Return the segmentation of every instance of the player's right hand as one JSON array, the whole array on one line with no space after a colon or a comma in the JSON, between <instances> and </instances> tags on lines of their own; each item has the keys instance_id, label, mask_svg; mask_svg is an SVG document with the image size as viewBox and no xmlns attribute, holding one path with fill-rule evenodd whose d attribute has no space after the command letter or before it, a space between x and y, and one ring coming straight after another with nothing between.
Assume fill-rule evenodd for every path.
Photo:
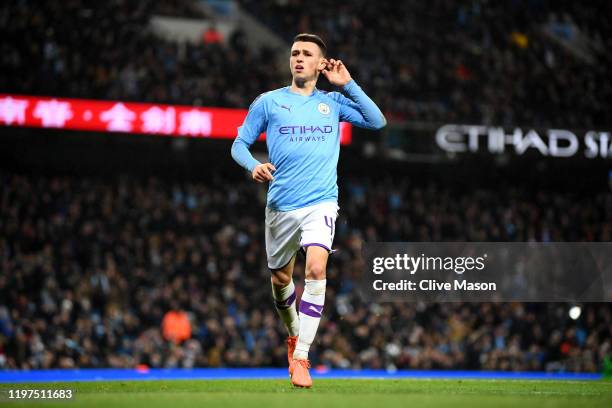
<instances>
[{"instance_id":1,"label":"player's right hand","mask_svg":"<svg viewBox=\"0 0 612 408\"><path fill-rule=\"evenodd\" d=\"M252 177L256 182L263 183L267 181L271 181L274 179L271 173L277 169L270 163L264 163L258 165L253 169L252 173Z\"/></svg>"}]
</instances>

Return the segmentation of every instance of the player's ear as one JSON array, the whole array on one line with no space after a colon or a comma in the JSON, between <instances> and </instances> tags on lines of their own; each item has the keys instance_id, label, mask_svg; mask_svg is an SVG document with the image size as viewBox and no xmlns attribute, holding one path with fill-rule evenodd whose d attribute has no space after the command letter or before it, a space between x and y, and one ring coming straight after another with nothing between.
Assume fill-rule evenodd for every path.
<instances>
[{"instance_id":1,"label":"player's ear","mask_svg":"<svg viewBox=\"0 0 612 408\"><path fill-rule=\"evenodd\" d=\"M317 66L318 71L322 71L326 68L327 64L327 62L326 58L322 56L320 59L318 67Z\"/></svg>"}]
</instances>

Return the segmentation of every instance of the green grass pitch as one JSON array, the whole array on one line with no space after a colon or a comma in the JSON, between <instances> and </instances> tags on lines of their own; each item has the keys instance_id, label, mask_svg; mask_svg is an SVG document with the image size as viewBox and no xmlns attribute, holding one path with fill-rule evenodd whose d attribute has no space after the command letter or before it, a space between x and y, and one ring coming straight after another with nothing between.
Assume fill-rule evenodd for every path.
<instances>
[{"instance_id":1,"label":"green grass pitch","mask_svg":"<svg viewBox=\"0 0 612 408\"><path fill-rule=\"evenodd\" d=\"M508 380L417 380L408 379L388 380L367 380L349 379L343 380L315 379L313 389L296 389L291 387L288 380L200 380L84 382L68 383L0 384L2 399L0 405L15 407L37 406L49 408L59 406L72 408L85 407L143 407L147 408L166 407L196 407L251 408L255 407L280 408L366 407L370 408L399 407L427 408L434 407L470 408L475 407L501 407L536 408L558 407L579 408L612 407L612 381L530 381ZM42 401L14 402L6 399L8 389L62 389L73 388L75 395L72 401Z\"/></svg>"}]
</instances>

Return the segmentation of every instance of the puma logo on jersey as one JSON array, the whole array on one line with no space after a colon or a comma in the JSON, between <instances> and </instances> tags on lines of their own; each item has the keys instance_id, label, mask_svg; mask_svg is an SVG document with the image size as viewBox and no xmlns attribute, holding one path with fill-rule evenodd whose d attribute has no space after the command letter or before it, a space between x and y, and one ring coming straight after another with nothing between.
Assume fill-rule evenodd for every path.
<instances>
[{"instance_id":1,"label":"puma logo on jersey","mask_svg":"<svg viewBox=\"0 0 612 408\"><path fill-rule=\"evenodd\" d=\"M281 108L288 110L290 113L291 111L291 106L281 105Z\"/></svg>"}]
</instances>

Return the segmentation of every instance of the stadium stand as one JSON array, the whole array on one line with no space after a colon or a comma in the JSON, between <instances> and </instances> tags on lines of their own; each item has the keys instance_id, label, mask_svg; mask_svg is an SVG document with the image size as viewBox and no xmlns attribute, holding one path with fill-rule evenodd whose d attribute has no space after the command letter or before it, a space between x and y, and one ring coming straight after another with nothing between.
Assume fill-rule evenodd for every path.
<instances>
[{"instance_id":1,"label":"stadium stand","mask_svg":"<svg viewBox=\"0 0 612 408\"><path fill-rule=\"evenodd\" d=\"M172 8L176 4L182 5L186 2L122 1L111 3L87 3L80 1L37 1L26 4L11 0L0 6L0 18L4 37L0 50L4 56L0 62L0 92L55 96L129 100L142 102L175 103L227 107L246 107L264 90L281 86L281 72L276 69L270 69L271 51L265 48L251 51L246 45L244 34L239 28L224 43L196 44L173 42L157 37L149 27L149 20L157 13L174 15L188 12L181 7Z\"/></svg>"},{"instance_id":2,"label":"stadium stand","mask_svg":"<svg viewBox=\"0 0 612 408\"><path fill-rule=\"evenodd\" d=\"M397 2L388 0L374 2L360 0L340 5L331 0L320 1L314 8L305 0L282 1L268 0L263 1L239 0L242 4L288 40L294 32L313 31L327 39L330 54L343 60L390 118L423 121L451 122L458 121L502 125L587 127L610 125L610 119L604 110L612 99L612 85L606 79L612 65L610 54L606 52L612 45L609 19L610 3L598 2L598 7L586 8L577 3L535 0L490 2L485 0L458 2L440 0L425 3L417 0ZM572 35L585 34L592 60L586 63L543 33L543 29L550 21L559 23Z\"/></svg>"},{"instance_id":3,"label":"stadium stand","mask_svg":"<svg viewBox=\"0 0 612 408\"><path fill-rule=\"evenodd\" d=\"M289 42L296 32L311 31L321 34L329 44L330 55L342 58L356 78L390 118L418 121L451 122L457 121L499 125L584 128L610 125L605 107L612 102L612 86L607 78L612 62L606 50L612 47L608 13L595 11L611 7L602 1L599 7L585 8L576 3L538 0L491 3L483 0L460 3L448 1L423 2L415 1L394 2L385 0L374 3L361 0L339 5L332 1L323 1L311 8L306 1L257 1L241 0L241 4ZM120 1L109 4L88 4L86 8L82 1L36 1L30 6L11 0L0 6L3 32L0 91L48 95L238 107L247 107L259 93L286 85L282 67L269 69L274 56L271 49L253 50L245 46L245 33L238 29L224 45L212 44L191 45L172 42L156 37L148 28L148 20L155 14L194 16L193 7L188 1L142 2ZM543 28L552 21L570 33L579 33L588 39L589 61L580 58L545 34Z\"/></svg>"},{"instance_id":4,"label":"stadium stand","mask_svg":"<svg viewBox=\"0 0 612 408\"><path fill-rule=\"evenodd\" d=\"M274 313L268 286L263 244L263 190L251 182L231 183L218 173L208 182L177 182L123 176L120 181L86 177L1 174L0 253L3 273L0 281L0 368L132 367L143 364L154 367L231 366L285 366L282 329ZM529 303L423 304L365 304L356 293L355 271L360 269L358 253L363 240L492 240L505 241L610 240L612 217L606 212L603 194L578 199L570 194L544 192L534 195L518 190L503 192L491 190L459 193L443 186L413 184L390 179L385 183L360 179L345 182L336 242L338 250L328 271L329 282L326 312L313 361L332 367L352 368L458 368L512 370L597 371L610 350L612 315L607 304L586 304L581 324L568 319L566 304ZM189 312L193 337L179 344L163 339L161 325L166 311L180 309Z\"/></svg>"},{"instance_id":5,"label":"stadium stand","mask_svg":"<svg viewBox=\"0 0 612 408\"><path fill-rule=\"evenodd\" d=\"M153 367L286 366L285 335L273 309L263 248L263 212L266 191L248 181L231 179L222 171L213 171L208 180L181 181L131 175L118 178L61 173L15 170L2 163L0 179L0 368ZM609 304L585 304L580 322L567 318L568 304L546 303L364 304L356 294L354 272L360 268L358 253L362 242L407 240L422 241L610 241L612 230L612 199L602 191L585 195L545 188L534 192L521 185L479 186L476 181L463 191L448 183L430 183L425 179L345 177L341 182L341 216L337 228L337 253L330 264L326 310L312 355L313 363L344 368L447 368L597 372L611 352L612 310ZM332 54L343 59L355 77L392 120L579 128L609 126L612 84L606 76L612 69L609 53L598 51L612 49L609 14L577 3L536 0L493 2L484 1L318 2L317 7L306 7L306 1L239 1L242 5L288 40L298 31L316 31L326 39ZM249 50L239 29L221 44L181 44L159 38L147 28L152 15L198 16L190 1L113 1L108 2L9 0L1 4L0 92L27 94L246 108L260 92L286 85L284 67L270 67L271 49ZM570 24L591 40L588 62L541 32L550 21ZM161 321L170 310L184 310L191 322L190 338L178 343L164 339Z\"/></svg>"}]
</instances>

